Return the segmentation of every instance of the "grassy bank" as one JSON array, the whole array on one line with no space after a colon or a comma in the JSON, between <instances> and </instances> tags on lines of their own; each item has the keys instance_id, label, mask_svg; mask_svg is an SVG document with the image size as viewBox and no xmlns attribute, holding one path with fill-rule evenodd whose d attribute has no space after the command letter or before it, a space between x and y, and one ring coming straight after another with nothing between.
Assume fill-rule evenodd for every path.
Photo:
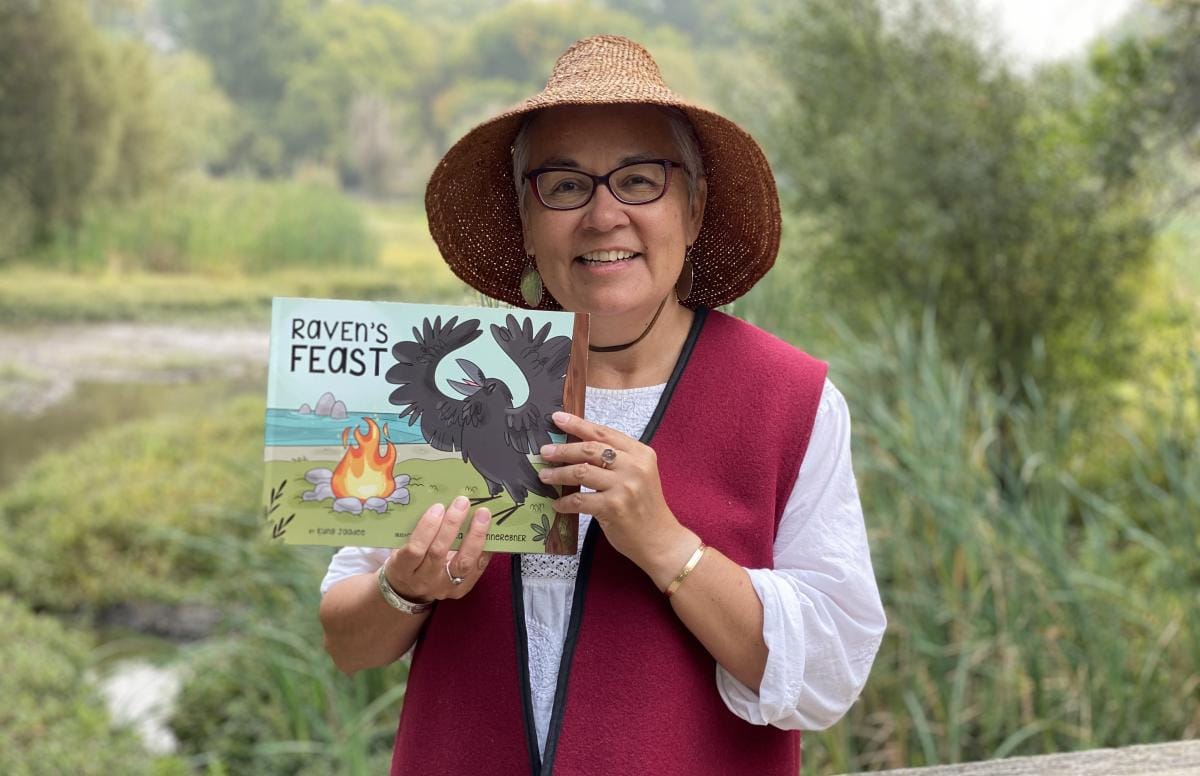
<instances>
[{"instance_id":1,"label":"grassy bank","mask_svg":"<svg viewBox=\"0 0 1200 776\"><path fill-rule=\"evenodd\" d=\"M5 745L0 743L0 763L25 765L44 755L54 764L88 756L92 744L108 747L96 770L63 768L78 773L139 773L183 762L156 760L143 752L129 733L107 733L107 716L80 677L90 667L88 634L69 635L48 616L55 612L84 627L108 606L121 603L199 603L220 608L218 637L184 653L190 669L172 726L191 765L210 773L376 773L386 766L408 669L405 663L348 678L340 674L324 652L316 613L319 581L331 549L274 545L261 540L260 504L263 419L261 397L248 395L217 406L186 406L119 427L106 428L69 447L42 455L13 485L0 493L0 530L8 540L0 548L0 614L11 625L25 622L5 607L37 607L44 615L14 632L22 659L0 684L6 698L35 699L53 681L74 682L62 714L52 702L34 714L32 700L12 712ZM35 727L50 734L51 739L26 739ZM91 744L73 746L78 732ZM19 768L4 773L39 773Z\"/></svg>"},{"instance_id":2,"label":"grassy bank","mask_svg":"<svg viewBox=\"0 0 1200 776\"><path fill-rule=\"evenodd\" d=\"M420 203L364 203L321 188L296 184L205 180L183 183L175 194L116 210L93 211L75 234L62 237L26 259L3 266L0 282L0 325L120 321L214 320L222 322L266 320L273 295L436 303L473 303L477 297L446 268L429 236Z\"/></svg>"},{"instance_id":3,"label":"grassy bank","mask_svg":"<svg viewBox=\"0 0 1200 776\"><path fill-rule=\"evenodd\" d=\"M204 320L222 323L268 320L272 296L291 296L455 304L474 303L478 297L455 279L432 270L401 272L382 267L328 272L312 270L288 270L253 276L186 274L175 275L135 271L91 271L65 272L26 266L6 268L0 286L0 325L25 326L44 324L138 321Z\"/></svg>"},{"instance_id":4,"label":"grassy bank","mask_svg":"<svg viewBox=\"0 0 1200 776\"><path fill-rule=\"evenodd\" d=\"M7 540L0 550L0 587L39 609L63 612L94 611L110 604L141 600L172 602L191 600L219 601L241 588L241 582L218 584L228 571L216 556L196 551L193 545L217 534L252 542L256 534L263 420L261 397L249 396L218 407L195 407L104 430L66 451L41 457L15 484L0 494L0 522Z\"/></svg>"}]
</instances>

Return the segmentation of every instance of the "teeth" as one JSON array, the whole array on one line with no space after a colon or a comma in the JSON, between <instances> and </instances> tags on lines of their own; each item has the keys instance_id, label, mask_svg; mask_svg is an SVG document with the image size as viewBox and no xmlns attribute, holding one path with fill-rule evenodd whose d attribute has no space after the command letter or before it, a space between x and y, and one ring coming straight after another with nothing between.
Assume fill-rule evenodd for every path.
<instances>
[{"instance_id":1,"label":"teeth","mask_svg":"<svg viewBox=\"0 0 1200 776\"><path fill-rule=\"evenodd\" d=\"M586 261L601 262L611 262L630 258L636 255L637 252L618 250L594 251L582 255L581 258Z\"/></svg>"}]
</instances>

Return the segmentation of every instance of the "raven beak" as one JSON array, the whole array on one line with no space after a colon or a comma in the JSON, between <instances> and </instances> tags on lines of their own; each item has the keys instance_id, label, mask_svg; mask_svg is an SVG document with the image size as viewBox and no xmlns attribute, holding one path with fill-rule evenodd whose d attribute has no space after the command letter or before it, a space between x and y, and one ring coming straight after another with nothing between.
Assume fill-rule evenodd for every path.
<instances>
[{"instance_id":1,"label":"raven beak","mask_svg":"<svg viewBox=\"0 0 1200 776\"><path fill-rule=\"evenodd\" d=\"M481 369L472 362L466 359L459 358L455 360L459 366L467 376L472 384L479 386L485 382L486 378Z\"/></svg>"},{"instance_id":2,"label":"raven beak","mask_svg":"<svg viewBox=\"0 0 1200 776\"><path fill-rule=\"evenodd\" d=\"M465 396L471 396L479 390L481 386L473 383L463 382L453 380L449 380L448 382L450 386Z\"/></svg>"}]
</instances>

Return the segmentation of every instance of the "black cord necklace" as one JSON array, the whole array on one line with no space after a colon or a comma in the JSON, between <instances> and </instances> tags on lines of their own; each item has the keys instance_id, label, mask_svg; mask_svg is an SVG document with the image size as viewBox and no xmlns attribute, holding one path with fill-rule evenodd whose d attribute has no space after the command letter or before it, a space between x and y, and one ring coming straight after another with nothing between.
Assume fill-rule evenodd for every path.
<instances>
[{"instance_id":1,"label":"black cord necklace","mask_svg":"<svg viewBox=\"0 0 1200 776\"><path fill-rule=\"evenodd\" d=\"M623 351L635 345L645 338L658 319L667 302L670 297L670 293L664 298L654 316L640 336L634 340L624 344L608 346L599 346L589 345L589 351L604 353Z\"/></svg>"}]
</instances>

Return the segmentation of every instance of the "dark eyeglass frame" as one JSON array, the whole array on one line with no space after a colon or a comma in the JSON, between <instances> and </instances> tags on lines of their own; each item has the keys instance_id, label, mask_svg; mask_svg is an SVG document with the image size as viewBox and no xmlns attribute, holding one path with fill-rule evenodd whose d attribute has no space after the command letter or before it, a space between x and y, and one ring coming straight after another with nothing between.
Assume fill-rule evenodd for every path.
<instances>
[{"instance_id":1,"label":"dark eyeglass frame","mask_svg":"<svg viewBox=\"0 0 1200 776\"><path fill-rule=\"evenodd\" d=\"M605 186L616 200L626 205L641 205L650 204L659 200L668 192L671 181L671 168L684 166L680 163L669 159L644 159L623 164L603 175L597 176L572 167L551 166L536 168L524 174L524 180L528 181L535 196L540 204L548 209L559 211L567 211L581 208L590 203L601 185ZM634 202L623 199L609 184L610 177L626 168L646 164L658 164L664 166L665 176L662 191L652 199ZM581 203L567 207L550 205L543 198L537 183L538 176L549 172L570 172L590 178L593 182L593 187L588 197Z\"/></svg>"}]
</instances>

